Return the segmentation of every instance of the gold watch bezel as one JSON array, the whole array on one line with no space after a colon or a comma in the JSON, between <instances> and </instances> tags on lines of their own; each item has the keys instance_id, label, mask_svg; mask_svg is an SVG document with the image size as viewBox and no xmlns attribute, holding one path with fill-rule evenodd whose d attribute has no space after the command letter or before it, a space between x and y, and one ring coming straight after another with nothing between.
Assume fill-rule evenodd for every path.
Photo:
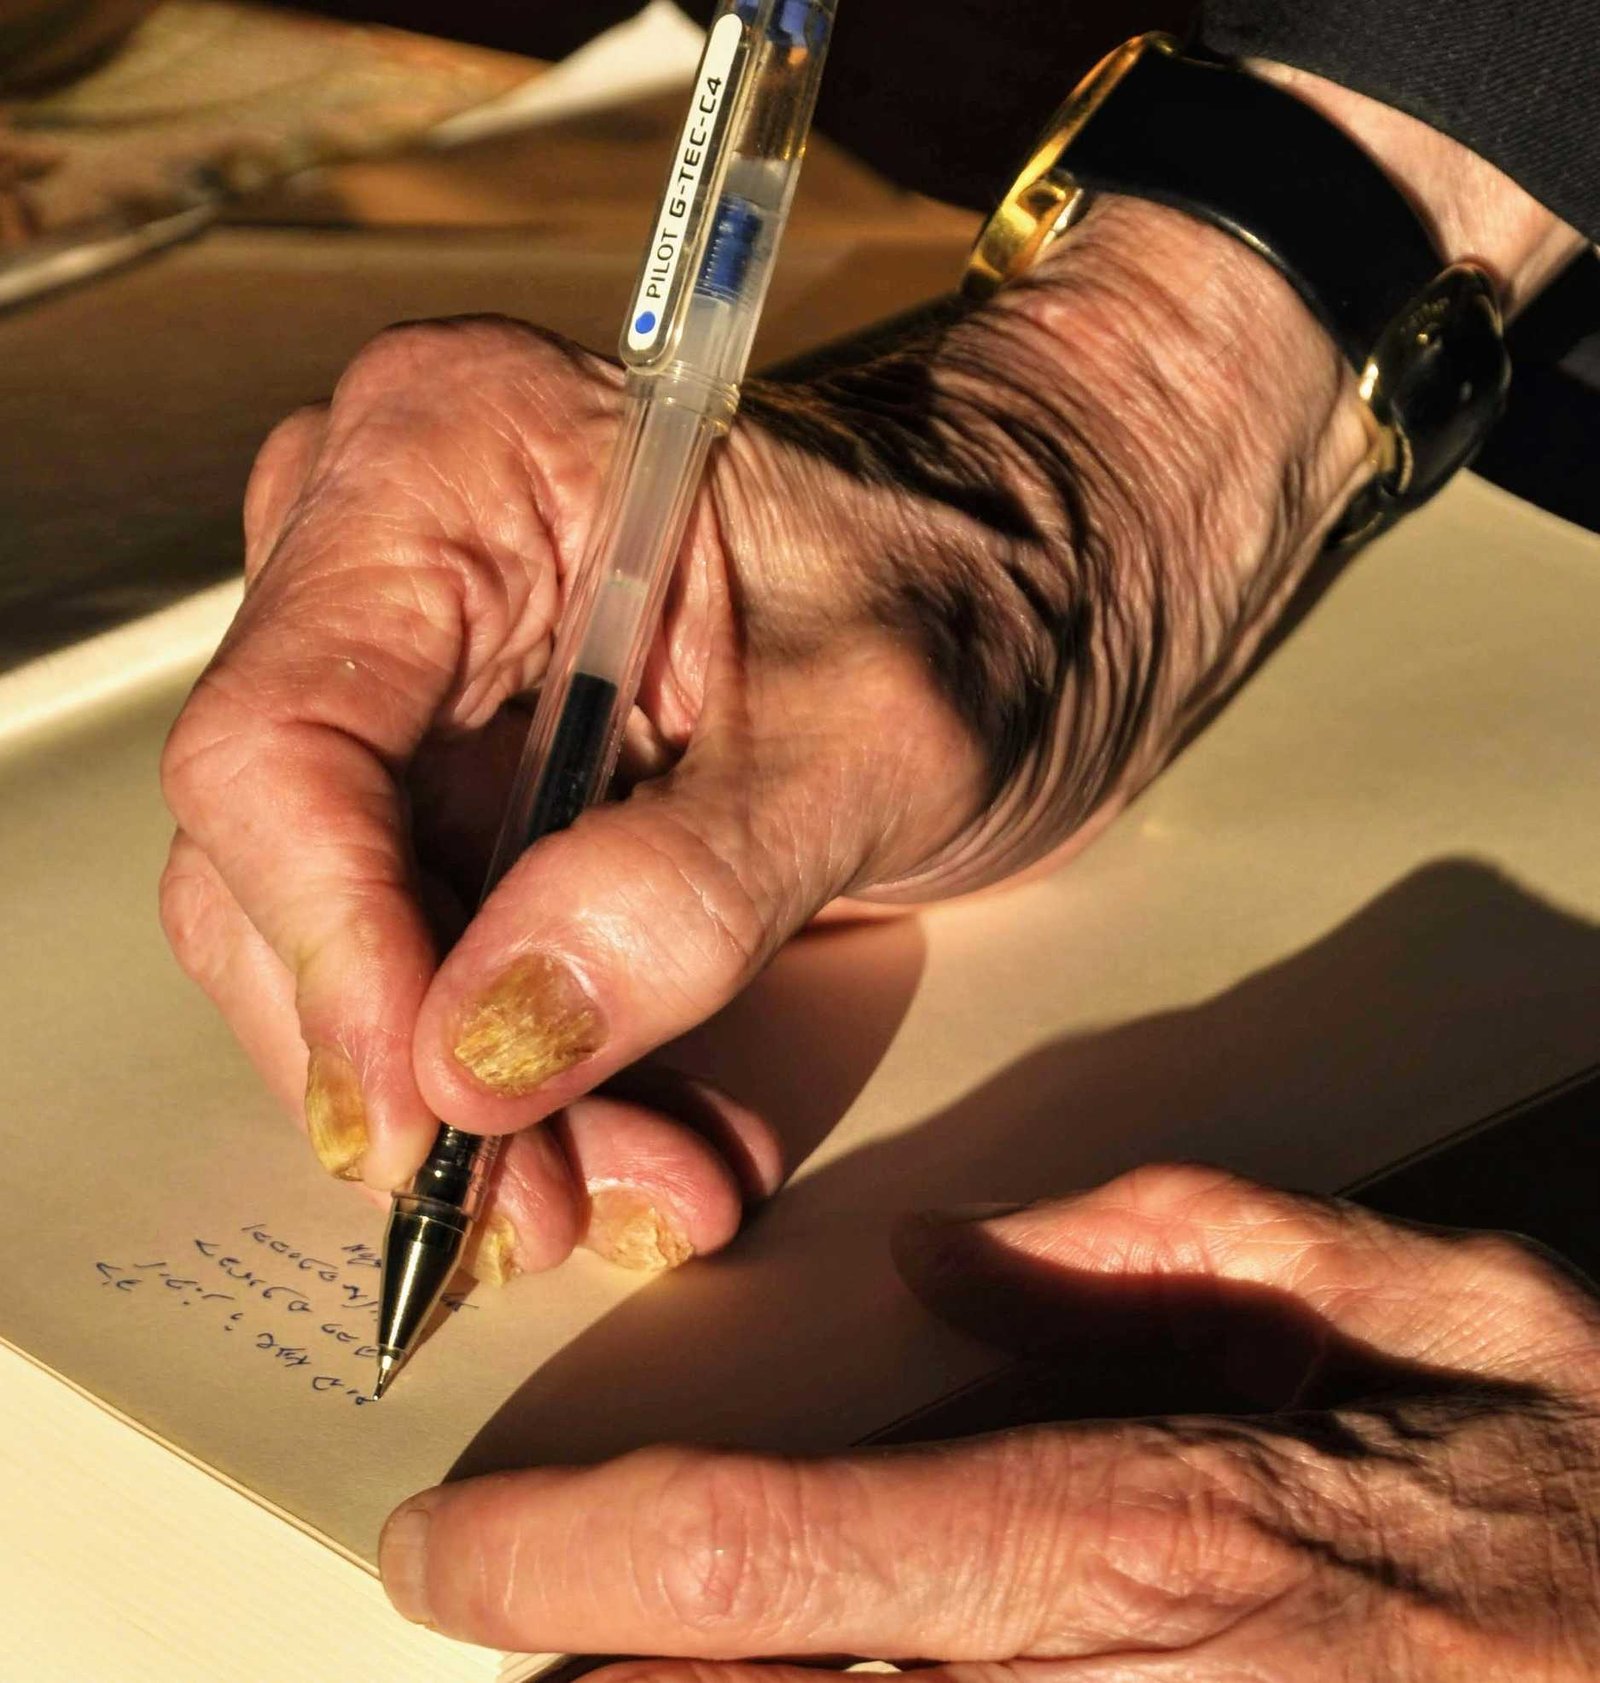
<instances>
[{"instance_id":1,"label":"gold watch bezel","mask_svg":"<svg viewBox=\"0 0 1600 1683\"><path fill-rule=\"evenodd\" d=\"M1166 32L1149 32L1129 39L1104 57L1080 82L1053 115L1020 173L981 229L968 260L962 283L963 294L981 301L1033 265L1050 245L1073 226L1087 207L1089 195L1062 165L1062 153L1137 62L1150 50L1179 55L1182 44Z\"/></svg>"}]
</instances>

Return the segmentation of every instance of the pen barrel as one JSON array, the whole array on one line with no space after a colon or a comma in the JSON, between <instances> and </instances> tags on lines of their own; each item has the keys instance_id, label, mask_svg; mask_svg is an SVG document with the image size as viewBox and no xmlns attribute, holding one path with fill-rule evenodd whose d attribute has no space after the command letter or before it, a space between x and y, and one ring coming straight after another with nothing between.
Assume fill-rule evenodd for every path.
<instances>
[{"instance_id":1,"label":"pen barrel","mask_svg":"<svg viewBox=\"0 0 1600 1683\"><path fill-rule=\"evenodd\" d=\"M600 509L581 564L569 581L557 638L482 892L487 897L532 842L566 828L607 792L712 444L731 424L803 154L832 23L834 0L723 0L712 23L686 121L623 337L622 356L628 371L624 411ZM378 1396L417 1339L463 1250L501 1144L444 1125L417 1177L394 1201L384 1249Z\"/></svg>"},{"instance_id":2,"label":"pen barrel","mask_svg":"<svg viewBox=\"0 0 1600 1683\"><path fill-rule=\"evenodd\" d=\"M647 246L618 349L625 364L636 371L660 373L677 364L737 387L744 373L805 148L832 27L835 0L723 0L711 21L651 238Z\"/></svg>"},{"instance_id":3,"label":"pen barrel","mask_svg":"<svg viewBox=\"0 0 1600 1683\"><path fill-rule=\"evenodd\" d=\"M710 447L731 411L732 394L713 382L636 377L630 381L610 487L572 591L483 889L485 898L531 842L565 828L606 793L659 618L661 606ZM464 1231L480 1209L501 1142L443 1125L404 1197L442 1221L458 1211Z\"/></svg>"},{"instance_id":4,"label":"pen barrel","mask_svg":"<svg viewBox=\"0 0 1600 1683\"><path fill-rule=\"evenodd\" d=\"M610 782L710 447L731 413L733 394L717 383L670 377L630 377L625 413L608 479L609 488L568 601L485 884L486 896L532 842L569 826L586 807L602 800Z\"/></svg>"}]
</instances>

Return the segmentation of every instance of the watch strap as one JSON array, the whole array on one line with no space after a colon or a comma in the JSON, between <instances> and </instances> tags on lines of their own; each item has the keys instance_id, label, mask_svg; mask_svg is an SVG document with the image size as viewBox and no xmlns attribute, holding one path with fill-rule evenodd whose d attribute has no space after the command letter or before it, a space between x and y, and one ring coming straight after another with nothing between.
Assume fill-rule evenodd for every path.
<instances>
[{"instance_id":1,"label":"watch strap","mask_svg":"<svg viewBox=\"0 0 1600 1683\"><path fill-rule=\"evenodd\" d=\"M1075 135L1062 161L1078 186L1160 201L1218 226L1246 243L1275 266L1325 326L1359 375L1388 325L1446 266L1406 198L1362 148L1302 101L1273 84L1214 62L1151 49L1140 56Z\"/></svg>"},{"instance_id":2,"label":"watch strap","mask_svg":"<svg viewBox=\"0 0 1600 1683\"><path fill-rule=\"evenodd\" d=\"M1510 376L1495 288L1485 270L1467 261L1446 265L1418 213L1373 159L1341 129L1284 89L1219 61L1185 57L1175 39L1156 32L1132 38L1101 61L1054 115L1027 163L984 226L969 261L963 290L980 300L1031 266L1051 243L1069 232L1101 192L1159 201L1222 229L1275 267L1324 326L1354 370L1373 435L1375 471L1346 510L1329 541L1362 541L1429 497L1474 455L1500 411Z\"/></svg>"}]
</instances>

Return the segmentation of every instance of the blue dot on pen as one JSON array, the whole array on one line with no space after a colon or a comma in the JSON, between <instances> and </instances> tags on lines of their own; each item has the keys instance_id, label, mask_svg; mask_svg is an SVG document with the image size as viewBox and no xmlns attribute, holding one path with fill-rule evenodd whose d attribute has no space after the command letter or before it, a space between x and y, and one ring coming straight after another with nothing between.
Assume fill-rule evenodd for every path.
<instances>
[{"instance_id":1,"label":"blue dot on pen","mask_svg":"<svg viewBox=\"0 0 1600 1683\"><path fill-rule=\"evenodd\" d=\"M653 331L657 323L657 318L654 312L646 311L637 318L635 325L635 331L641 335L646 335Z\"/></svg>"}]
</instances>

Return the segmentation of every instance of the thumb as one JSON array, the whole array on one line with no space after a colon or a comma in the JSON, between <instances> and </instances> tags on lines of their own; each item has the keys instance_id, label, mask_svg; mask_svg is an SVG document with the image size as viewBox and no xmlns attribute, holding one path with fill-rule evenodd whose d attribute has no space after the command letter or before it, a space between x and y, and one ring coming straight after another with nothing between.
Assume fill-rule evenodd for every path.
<instances>
[{"instance_id":1,"label":"thumb","mask_svg":"<svg viewBox=\"0 0 1600 1683\"><path fill-rule=\"evenodd\" d=\"M808 889L782 796L762 797L762 780L746 767L691 753L669 777L639 786L625 802L591 808L570 829L537 842L504 878L435 977L418 1019L414 1056L418 1087L440 1116L474 1132L496 1134L526 1127L712 1015L748 983L789 935L830 895L826 888Z\"/></svg>"}]
</instances>

